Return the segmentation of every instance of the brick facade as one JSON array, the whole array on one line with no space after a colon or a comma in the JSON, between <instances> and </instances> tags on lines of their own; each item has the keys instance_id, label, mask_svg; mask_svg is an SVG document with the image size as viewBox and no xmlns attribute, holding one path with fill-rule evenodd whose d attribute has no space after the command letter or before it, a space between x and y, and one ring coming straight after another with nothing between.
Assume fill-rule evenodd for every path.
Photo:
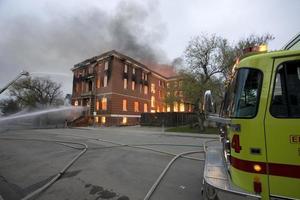
<instances>
[{"instance_id":1,"label":"brick facade","mask_svg":"<svg viewBox=\"0 0 300 200\"><path fill-rule=\"evenodd\" d=\"M142 112L167 112L167 107L164 102L164 98L166 94L167 83L177 81L176 77L171 79L151 70L146 66L138 62L131 58L116 51L109 51L99 56L93 57L75 65L72 70L74 75L73 82L73 86L72 105L79 106L88 106L88 111L87 116L90 122L99 125L111 126L112 125L134 125L139 124L140 116ZM188 111L189 104L184 103L185 111Z\"/></svg>"}]
</instances>

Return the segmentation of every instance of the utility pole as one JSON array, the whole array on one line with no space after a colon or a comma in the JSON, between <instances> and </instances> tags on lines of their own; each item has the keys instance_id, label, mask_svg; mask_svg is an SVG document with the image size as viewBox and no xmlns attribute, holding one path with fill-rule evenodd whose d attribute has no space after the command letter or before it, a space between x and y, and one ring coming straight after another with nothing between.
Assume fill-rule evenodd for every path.
<instances>
[{"instance_id":1,"label":"utility pole","mask_svg":"<svg viewBox=\"0 0 300 200\"><path fill-rule=\"evenodd\" d=\"M8 83L5 87L0 90L0 94L4 92L7 88L19 79L20 77L25 76L29 76L29 72L25 71L22 71L17 77Z\"/></svg>"}]
</instances>

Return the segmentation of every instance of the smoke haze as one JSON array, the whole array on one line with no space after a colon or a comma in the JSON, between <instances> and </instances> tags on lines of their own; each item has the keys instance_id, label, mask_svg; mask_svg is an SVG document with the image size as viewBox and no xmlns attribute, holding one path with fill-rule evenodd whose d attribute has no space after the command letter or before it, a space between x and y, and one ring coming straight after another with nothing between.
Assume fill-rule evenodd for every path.
<instances>
[{"instance_id":1,"label":"smoke haze","mask_svg":"<svg viewBox=\"0 0 300 200\"><path fill-rule=\"evenodd\" d=\"M105 5L102 7L90 5L82 5L82 8L76 7L67 8L65 5L61 6L58 2L51 2L44 1L33 8L27 8L25 3L23 8L18 8L9 12L7 9L14 6L12 2L0 0L0 45L0 62L1 70L0 87L6 83L19 73L23 68L31 72L45 72L70 74L70 77L49 75L52 78L60 82L63 78L64 91L71 92L72 74L70 70L73 65L90 57L98 55L106 51L114 49L134 58L140 61L162 62L166 62L166 56L160 47L160 43L164 40L166 33L165 25L161 21L157 7L146 3L143 4L132 1L121 1L111 10L105 9ZM18 7L23 5L16 4Z\"/></svg>"}]
</instances>

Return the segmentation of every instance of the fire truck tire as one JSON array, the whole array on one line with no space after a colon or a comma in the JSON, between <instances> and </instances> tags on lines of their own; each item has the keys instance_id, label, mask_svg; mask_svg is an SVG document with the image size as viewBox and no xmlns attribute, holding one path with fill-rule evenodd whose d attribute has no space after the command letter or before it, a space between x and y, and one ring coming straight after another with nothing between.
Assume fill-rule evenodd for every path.
<instances>
[{"instance_id":1,"label":"fire truck tire","mask_svg":"<svg viewBox=\"0 0 300 200\"><path fill-rule=\"evenodd\" d=\"M204 186L201 192L204 199L209 200L218 200L217 193L217 191L211 186L207 184L204 184Z\"/></svg>"}]
</instances>

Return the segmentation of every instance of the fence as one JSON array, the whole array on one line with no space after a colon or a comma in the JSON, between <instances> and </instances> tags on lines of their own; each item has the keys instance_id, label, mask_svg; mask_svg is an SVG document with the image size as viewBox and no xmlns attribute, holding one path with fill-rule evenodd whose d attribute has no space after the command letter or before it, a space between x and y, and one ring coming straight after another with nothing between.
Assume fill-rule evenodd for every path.
<instances>
[{"instance_id":1,"label":"fence","mask_svg":"<svg viewBox=\"0 0 300 200\"><path fill-rule=\"evenodd\" d=\"M141 114L140 125L145 126L163 126L161 125L168 126L179 126L196 123L197 121L197 117L195 113L185 112L169 112L165 113L143 113Z\"/></svg>"}]
</instances>

